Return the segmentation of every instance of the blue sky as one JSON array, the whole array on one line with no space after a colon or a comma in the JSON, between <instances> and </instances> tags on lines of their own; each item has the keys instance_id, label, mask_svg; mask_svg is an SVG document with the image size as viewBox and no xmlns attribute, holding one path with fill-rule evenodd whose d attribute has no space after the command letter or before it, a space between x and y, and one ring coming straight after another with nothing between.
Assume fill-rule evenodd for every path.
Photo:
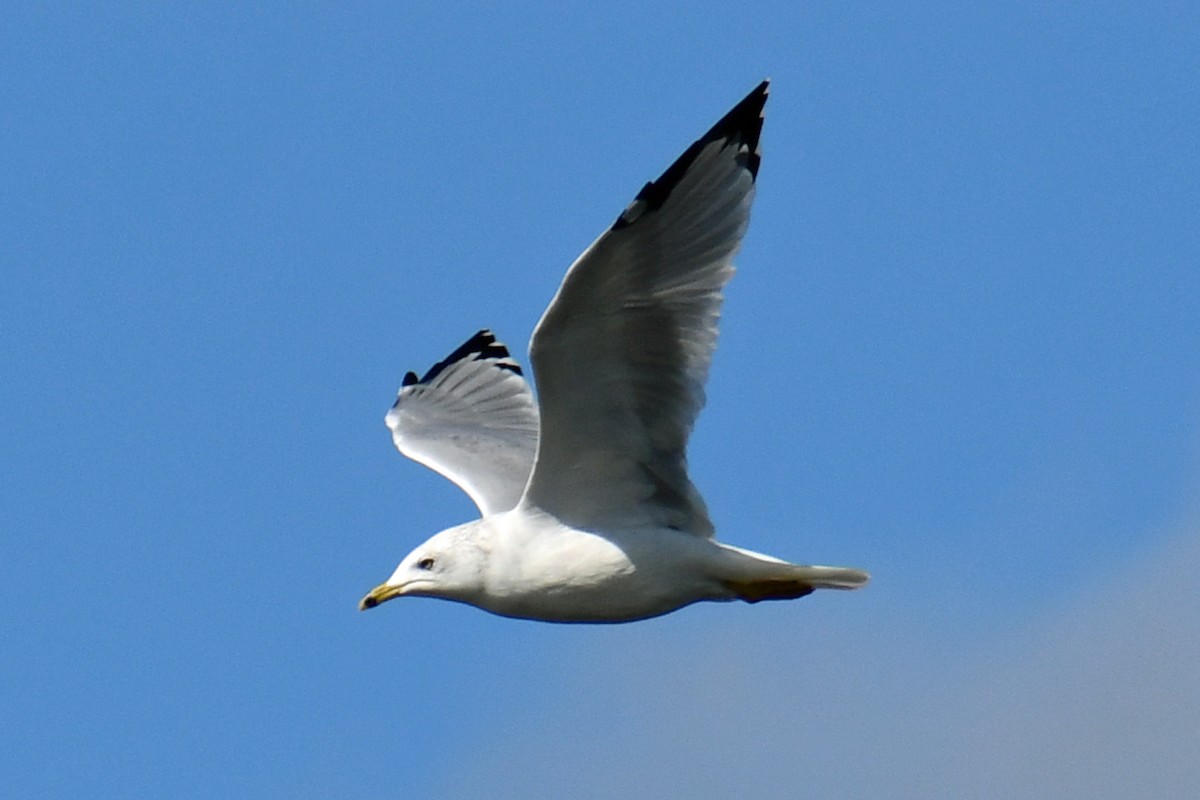
<instances>
[{"instance_id":1,"label":"blue sky","mask_svg":"<svg viewBox=\"0 0 1200 800\"><path fill-rule=\"evenodd\" d=\"M329 7L30 4L8 11L0 38L0 400L7 412L0 428L0 794L16 797L426 797L840 795L955 797L1193 797L1200 793L1200 636L1200 336L1200 105L1195 8L1186 4L752 4L533 4L488 11L444 2ZM633 626L553 626L506 620L454 604L411 599L360 615L355 604L416 543L474 513L458 489L393 452L382 418L406 369L422 370L485 325L520 352L569 263L648 181L765 75L773 79L754 216L733 284L690 462L723 539L793 560L862 566L875 576L865 591L762 606L706 605Z\"/></svg>"}]
</instances>

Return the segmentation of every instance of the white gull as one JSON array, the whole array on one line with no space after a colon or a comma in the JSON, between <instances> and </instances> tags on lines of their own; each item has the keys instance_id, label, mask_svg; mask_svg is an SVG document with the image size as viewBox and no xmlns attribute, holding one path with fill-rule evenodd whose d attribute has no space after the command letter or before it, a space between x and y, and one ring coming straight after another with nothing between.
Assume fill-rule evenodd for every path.
<instances>
[{"instance_id":1,"label":"white gull","mask_svg":"<svg viewBox=\"0 0 1200 800\"><path fill-rule=\"evenodd\" d=\"M687 475L685 445L704 400L703 388L716 340L722 289L733 273L732 261L747 227L760 159L759 142L768 85L765 80L677 159L658 180L648 183L612 225L574 262L532 336L530 354L539 394L537 403L516 362L488 330L481 331L420 378L409 372L386 420L399 451L459 484L479 507L481 518L436 534L405 557L389 579L362 598L361 610L400 596L425 596L464 602L503 616L559 622L625 622L661 615L698 601L795 599L822 588L855 589L868 582L868 574L851 568L800 565L717 542L703 499Z\"/></svg>"}]
</instances>

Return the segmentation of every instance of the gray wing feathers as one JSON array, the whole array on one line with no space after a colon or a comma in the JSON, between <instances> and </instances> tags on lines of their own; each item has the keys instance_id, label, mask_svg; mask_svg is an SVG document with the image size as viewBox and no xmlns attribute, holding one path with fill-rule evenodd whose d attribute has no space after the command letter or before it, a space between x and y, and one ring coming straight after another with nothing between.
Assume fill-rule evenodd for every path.
<instances>
[{"instance_id":1,"label":"gray wing feathers","mask_svg":"<svg viewBox=\"0 0 1200 800\"><path fill-rule=\"evenodd\" d=\"M538 412L530 390L504 346L488 331L480 331L445 360L434 365L420 381L410 372L385 420L399 452L449 478L469 495L484 516L511 509L518 503L532 468L538 435Z\"/></svg>"},{"instance_id":2,"label":"gray wing feathers","mask_svg":"<svg viewBox=\"0 0 1200 800\"><path fill-rule=\"evenodd\" d=\"M688 438L704 400L703 388L714 348L723 287L733 273L732 261L748 223L758 159L757 145L765 83L692 147L655 183L648 184L612 227L575 261L533 335L531 356L539 390L543 438L525 500L578 527L650 524L712 536L712 527L700 495L687 477L685 452Z\"/></svg>"}]
</instances>

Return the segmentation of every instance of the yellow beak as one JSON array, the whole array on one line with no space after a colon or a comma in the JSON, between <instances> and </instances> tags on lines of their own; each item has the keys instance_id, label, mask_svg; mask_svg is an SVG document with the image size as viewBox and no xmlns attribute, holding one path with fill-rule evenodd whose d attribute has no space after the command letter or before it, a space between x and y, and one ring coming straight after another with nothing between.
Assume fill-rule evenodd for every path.
<instances>
[{"instance_id":1,"label":"yellow beak","mask_svg":"<svg viewBox=\"0 0 1200 800\"><path fill-rule=\"evenodd\" d=\"M359 604L359 610L364 611L403 594L403 587L385 584L381 584L371 590L367 595L363 597Z\"/></svg>"}]
</instances>

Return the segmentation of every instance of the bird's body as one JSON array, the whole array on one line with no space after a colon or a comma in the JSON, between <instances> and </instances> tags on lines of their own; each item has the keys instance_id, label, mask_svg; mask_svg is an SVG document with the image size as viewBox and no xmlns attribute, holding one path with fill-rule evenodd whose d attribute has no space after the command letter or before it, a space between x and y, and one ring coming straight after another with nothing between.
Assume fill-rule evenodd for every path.
<instances>
[{"instance_id":1,"label":"bird's body","mask_svg":"<svg viewBox=\"0 0 1200 800\"><path fill-rule=\"evenodd\" d=\"M489 331L481 331L420 378L410 372L386 421L401 452L449 477L463 488L480 508L482 518L439 533L407 555L390 578L363 598L362 609L402 595L432 596L468 603L500 615L558 622L625 622L664 614L698 601L794 599L820 588L853 589L867 582L867 574L848 568L798 565L717 542L703 500L686 473L685 445L703 401L703 387L715 342L723 286L732 274L732 259L747 225L759 160L758 142L767 85L765 81L686 151L657 181L648 183L617 220L572 266L534 333L530 350L539 391L537 404L515 361Z\"/></svg>"},{"instance_id":2,"label":"bird's body","mask_svg":"<svg viewBox=\"0 0 1200 800\"><path fill-rule=\"evenodd\" d=\"M559 622L626 622L661 615L701 600L761 600L804 596L818 586L854 588L862 575L852 570L794 565L670 528L621 528L595 532L571 528L550 515L533 509L522 508L485 517L442 532L418 549L397 570L399 583L422 558L431 558L463 577L453 598L504 616ZM410 594L421 594L420 583L410 582Z\"/></svg>"},{"instance_id":3,"label":"bird's body","mask_svg":"<svg viewBox=\"0 0 1200 800\"><path fill-rule=\"evenodd\" d=\"M468 524L469 530L464 532L477 542L486 544L491 554L481 575L480 591L469 602L500 615L563 622L626 621L664 614L702 597L716 589L703 566L716 552L711 542L671 529L631 530L607 530L600 534L567 527L551 515L526 509L500 513Z\"/></svg>"}]
</instances>

